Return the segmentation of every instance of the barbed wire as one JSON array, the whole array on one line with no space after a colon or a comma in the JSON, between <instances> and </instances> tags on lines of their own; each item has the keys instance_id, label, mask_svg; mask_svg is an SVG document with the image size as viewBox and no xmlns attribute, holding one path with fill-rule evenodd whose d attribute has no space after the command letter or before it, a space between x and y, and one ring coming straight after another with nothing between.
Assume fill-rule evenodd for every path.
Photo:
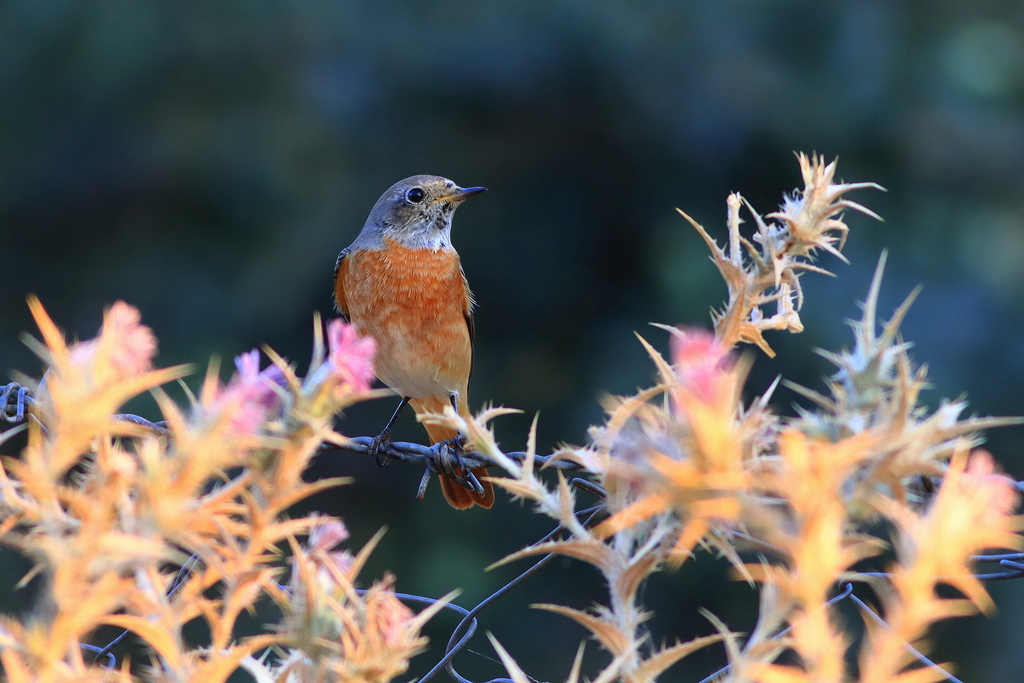
<instances>
[{"instance_id":1,"label":"barbed wire","mask_svg":"<svg viewBox=\"0 0 1024 683\"><path fill-rule=\"evenodd\" d=\"M11 382L5 386L0 394L0 419L10 424L19 424L25 420L28 413L27 408L34 403L28 388L16 382Z\"/></svg>"},{"instance_id":2,"label":"barbed wire","mask_svg":"<svg viewBox=\"0 0 1024 683\"><path fill-rule=\"evenodd\" d=\"M449 442L425 445L413 442L389 441L382 444L373 436L350 437L344 444L324 443L320 445L319 452L334 452L339 451L372 456L385 465L393 460L425 467L425 476L443 474L461 479L454 470L493 467L499 465L495 460L481 453L461 450ZM5 386L0 394L0 419L10 424L18 424L28 420L29 409L35 402L28 388L14 381ZM164 421L151 421L135 414L116 414L113 418L136 425L161 436L170 436L171 432ZM570 471L583 469L580 465L572 461L558 458L556 454L534 456L534 462L544 467ZM524 450L504 453L511 460L521 462L529 456ZM469 488L474 488L462 481Z\"/></svg>"},{"instance_id":3,"label":"barbed wire","mask_svg":"<svg viewBox=\"0 0 1024 683\"><path fill-rule=\"evenodd\" d=\"M382 465L394 460L424 467L424 482L433 474L451 473L454 467L469 468L497 466L496 462L484 454L473 452L462 452L447 442L430 445L397 441L380 444L376 438L368 437L350 437L344 444L324 443L318 448L321 453L339 451L372 456ZM453 660L467 645L478 629L478 617L481 612L554 560L555 554L548 554L470 609L448 602L443 608L458 613L462 618L451 634L443 656L426 674L415 680L426 683L443 669L458 683L473 683L455 670ZM17 426L26 421L35 402L28 387L12 381L0 390L0 421ZM976 573L976 578L982 581L997 581L1024 578L1024 552L972 556L971 560L979 564L996 563L1005 570ZM82 644L83 650L95 654L94 661L105 668L114 669L118 662L112 651L131 631L125 631L102 647ZM831 606L848 599L870 618L884 628L889 628L885 621L853 593L852 583L846 583L841 592L825 604ZM115 418L134 424L164 437L171 434L165 423L151 421L133 414L119 414ZM566 471L582 469L577 463L552 456L533 456L536 463ZM907 650L925 666L938 670L952 683L964 683L907 643ZM181 566L169 590L169 596L180 587L199 560L194 555ZM577 518L586 517L585 525L590 526L605 514L604 504L584 509L576 513ZM604 500L604 490L588 480L576 478L570 482L575 488L587 491ZM405 602L429 606L438 603L439 599L397 592L396 597ZM731 665L727 665L699 682L710 683L730 670ZM532 545L547 543L565 530L560 526ZM890 574L882 572L863 572L858 575L867 578L890 578ZM520 462L528 457L527 452L511 452L504 455ZM765 544L737 530L734 535L745 541ZM483 683L514 683L508 678L493 678ZM1024 494L1024 481L1016 481L1015 488ZM772 637L784 637L791 626Z\"/></svg>"}]
</instances>

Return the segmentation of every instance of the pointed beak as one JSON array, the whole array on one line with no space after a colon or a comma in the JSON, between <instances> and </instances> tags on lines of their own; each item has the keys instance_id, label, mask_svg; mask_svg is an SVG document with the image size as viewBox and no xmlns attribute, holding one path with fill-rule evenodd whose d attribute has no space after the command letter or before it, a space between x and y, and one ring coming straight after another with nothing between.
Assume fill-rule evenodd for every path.
<instances>
[{"instance_id":1,"label":"pointed beak","mask_svg":"<svg viewBox=\"0 0 1024 683\"><path fill-rule=\"evenodd\" d=\"M485 192L488 189L484 187L470 187L468 188L459 188L455 193L438 198L436 202L447 201L459 203L471 197Z\"/></svg>"}]
</instances>

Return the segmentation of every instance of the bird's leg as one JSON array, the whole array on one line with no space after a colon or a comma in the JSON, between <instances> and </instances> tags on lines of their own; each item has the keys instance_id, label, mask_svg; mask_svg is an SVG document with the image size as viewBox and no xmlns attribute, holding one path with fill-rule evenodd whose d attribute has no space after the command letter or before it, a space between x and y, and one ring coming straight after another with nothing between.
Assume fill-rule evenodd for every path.
<instances>
[{"instance_id":1,"label":"bird's leg","mask_svg":"<svg viewBox=\"0 0 1024 683\"><path fill-rule=\"evenodd\" d=\"M459 456L463 451L467 438L460 432L456 436L441 442L449 447L457 460ZM453 393L449 395L450 403L458 415L458 393Z\"/></svg>"},{"instance_id":2,"label":"bird's leg","mask_svg":"<svg viewBox=\"0 0 1024 683\"><path fill-rule=\"evenodd\" d=\"M369 451L373 456L377 465L382 467L388 465L390 461L390 456L387 451L391 441L390 430L398 417L404 408L410 402L410 397L403 397L399 405L390 419L380 434L373 439L369 447Z\"/></svg>"},{"instance_id":3,"label":"bird's leg","mask_svg":"<svg viewBox=\"0 0 1024 683\"><path fill-rule=\"evenodd\" d=\"M466 436L461 432L451 439L444 441L450 446L457 457L463 452L466 441ZM449 397L451 405L458 416L459 412L458 405L458 393L452 393Z\"/></svg>"},{"instance_id":4,"label":"bird's leg","mask_svg":"<svg viewBox=\"0 0 1024 683\"><path fill-rule=\"evenodd\" d=\"M441 443L449 448L457 469L452 473L457 482L469 490L482 494L483 489L479 481L470 469L461 464L461 456L464 451L467 440L466 436L460 432L456 436ZM454 410L458 415L458 393L451 393L449 399Z\"/></svg>"}]
</instances>

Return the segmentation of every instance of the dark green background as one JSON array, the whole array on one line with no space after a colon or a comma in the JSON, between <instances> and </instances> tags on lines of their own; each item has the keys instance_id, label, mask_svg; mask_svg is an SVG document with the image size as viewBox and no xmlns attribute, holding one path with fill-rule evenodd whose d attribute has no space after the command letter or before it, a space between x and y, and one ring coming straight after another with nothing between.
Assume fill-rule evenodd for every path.
<instances>
[{"instance_id":1,"label":"dark green background","mask_svg":"<svg viewBox=\"0 0 1024 683\"><path fill-rule=\"evenodd\" d=\"M415 173L434 173L492 190L459 210L453 235L478 300L476 369L470 403L496 402L526 411L499 423L503 446L521 449L532 414L540 411L539 442L545 452L561 441L585 443L587 426L600 420L599 395L650 385L654 371L632 333L634 329L664 348L666 336L648 321L705 325L725 291L698 237L673 210L678 205L723 238L726 194L738 189L764 214L800 182L793 150L839 155L842 179L879 181L889 192L862 191L853 197L884 216L885 224L850 214L849 266L824 258L839 277L805 276L804 335L771 334L778 361L758 357L749 388L759 392L778 374L816 388L828 366L809 351L852 343L843 319L856 316L879 252L891 250L881 309L886 316L917 283L925 285L903 328L934 383L928 402L965 393L980 414L1024 414L1024 296L1024 4L1010 2L844 0L833 2L747 0L657 1L309 1L0 0L0 366L38 375L40 366L18 339L32 325L23 299L35 292L70 335L93 336L105 305L122 298L139 307L159 338L161 365L230 357L265 342L301 365L308 361L313 310L331 316L331 273L336 253L353 239L377 196L394 181ZM359 545L381 526L389 527L371 570L396 572L399 589L435 596L461 586L470 605L513 575L510 567L483 574L482 567L541 535L549 526L515 503L460 514L445 506L435 485L423 504L412 500L419 473L398 463L383 471L364 459L337 458L318 464L317 475L354 473L358 483L316 500L317 508L343 515ZM560 601L582 608L604 597L596 574L564 561L485 614L484 622L537 679L563 679L583 630L565 619L527 609L530 602ZM749 629L753 592L727 581L722 563L706 559L653 580L647 590L655 643L712 631L695 607L707 607L738 629ZM960 660L965 681L1007 681L1024 666L1021 634L1024 581L993 586L1002 611L995 621L959 620L940 630L938 658ZM375 434L393 407L384 401L353 410L339 425L346 434ZM1012 474L1024 476L1020 428L993 433L989 445ZM478 680L501 670L481 656L467 654L460 668ZM665 679L695 680L711 669L718 652ZM395 437L422 440L421 429L407 415ZM796 396L780 389L775 404L787 414ZM155 417L150 401L132 408ZM473 649L491 654L482 638Z\"/></svg>"}]
</instances>

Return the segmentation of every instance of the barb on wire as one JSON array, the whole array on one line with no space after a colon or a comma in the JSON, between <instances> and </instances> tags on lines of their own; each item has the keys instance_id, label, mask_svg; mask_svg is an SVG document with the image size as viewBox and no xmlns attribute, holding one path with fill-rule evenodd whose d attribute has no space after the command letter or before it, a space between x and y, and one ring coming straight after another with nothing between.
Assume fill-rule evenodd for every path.
<instances>
[{"instance_id":1,"label":"barb on wire","mask_svg":"<svg viewBox=\"0 0 1024 683\"><path fill-rule=\"evenodd\" d=\"M34 403L28 388L16 382L12 382L4 386L0 395L0 420L12 424L18 424L24 421L27 415L27 408Z\"/></svg>"},{"instance_id":2,"label":"barb on wire","mask_svg":"<svg viewBox=\"0 0 1024 683\"><path fill-rule=\"evenodd\" d=\"M387 459L396 460L426 467L433 474L446 472L446 459L451 457L445 451L451 448L443 442L429 446L410 442L391 442L378 450L374 443L374 437L350 437L344 445L328 443L321 444L320 452L342 451L351 453L383 456ZM461 466L472 468L496 466L496 462L487 456L476 452L463 452L457 456ZM565 460L555 459L553 455L547 456L535 456L534 461L543 466L566 470L577 470L581 468L577 463ZM515 461L523 461L527 456L527 452L507 452L505 456Z\"/></svg>"}]
</instances>

